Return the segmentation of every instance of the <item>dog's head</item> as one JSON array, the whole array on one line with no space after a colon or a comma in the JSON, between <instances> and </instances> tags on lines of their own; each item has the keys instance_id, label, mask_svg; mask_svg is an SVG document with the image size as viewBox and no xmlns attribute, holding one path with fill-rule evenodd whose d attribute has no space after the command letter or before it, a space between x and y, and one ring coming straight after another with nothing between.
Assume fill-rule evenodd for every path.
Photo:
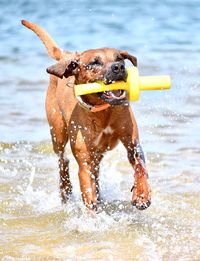
<instances>
[{"instance_id":1,"label":"dog's head","mask_svg":"<svg viewBox=\"0 0 200 261\"><path fill-rule=\"evenodd\" d=\"M94 82L99 80L103 80L107 85L116 81L126 81L127 75L125 64L125 59L129 59L135 67L137 65L137 61L136 57L132 56L127 52L109 48L102 48L100 49L88 50L82 53L68 54L67 53L65 57L58 61L58 63L47 68L47 72L56 76L60 78L67 77L74 75L75 77L75 84L81 84ZM127 100L127 96L126 91L120 90L116 90L114 91L107 91L95 94L85 95L81 97L86 103L101 104L105 101L112 105L116 105L123 104Z\"/></svg>"}]
</instances>

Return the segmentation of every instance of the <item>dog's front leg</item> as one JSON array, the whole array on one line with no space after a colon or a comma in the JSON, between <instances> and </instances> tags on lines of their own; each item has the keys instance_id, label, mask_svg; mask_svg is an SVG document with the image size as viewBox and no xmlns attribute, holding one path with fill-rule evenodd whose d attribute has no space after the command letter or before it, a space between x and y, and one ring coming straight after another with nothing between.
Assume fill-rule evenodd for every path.
<instances>
[{"instance_id":1,"label":"dog's front leg","mask_svg":"<svg viewBox=\"0 0 200 261\"><path fill-rule=\"evenodd\" d=\"M141 210L145 209L150 206L151 200L151 192L150 187L148 181L148 173L146 169L144 154L141 145L140 145L138 140L133 140L135 141L129 141L127 146L128 158L130 162L134 169L134 175L135 181L134 179L134 184L131 191L133 192L132 199L132 204Z\"/></svg>"},{"instance_id":2,"label":"dog's front leg","mask_svg":"<svg viewBox=\"0 0 200 261\"><path fill-rule=\"evenodd\" d=\"M119 138L127 150L128 156L129 161L134 169L134 184L131 191L133 192L132 199L132 204L141 210L146 209L150 205L151 201L151 191L150 186L148 182L148 173L146 169L145 160L144 154L141 146L139 142L139 137L137 125L132 111L130 107L124 107L123 113L121 113L122 117L119 118L118 122L120 122L120 129L118 125Z\"/></svg>"},{"instance_id":3,"label":"dog's front leg","mask_svg":"<svg viewBox=\"0 0 200 261\"><path fill-rule=\"evenodd\" d=\"M87 161L87 162L79 164L79 179L81 192L83 201L87 208L92 209L90 210L95 210L97 209L97 205L96 186L95 177L93 173L92 172L92 165L91 163Z\"/></svg>"}]
</instances>

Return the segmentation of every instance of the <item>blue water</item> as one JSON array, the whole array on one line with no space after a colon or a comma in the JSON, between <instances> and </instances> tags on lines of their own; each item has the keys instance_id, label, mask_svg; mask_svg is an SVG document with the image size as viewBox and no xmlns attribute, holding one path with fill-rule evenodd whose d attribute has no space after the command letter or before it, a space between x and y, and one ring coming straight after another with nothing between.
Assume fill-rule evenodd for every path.
<instances>
[{"instance_id":1,"label":"blue water","mask_svg":"<svg viewBox=\"0 0 200 261\"><path fill-rule=\"evenodd\" d=\"M10 257L66 258L67 252L73 258L82 254L83 261L92 256L95 261L98 254L104 261L110 254L110 260L129 260L134 257L134 260L180 260L200 260L199 244L200 216L199 190L200 96L200 0L165 0L161 1L151 0L126 0L122 1L88 0L64 1L56 0L46 1L28 0L8 1L0 0L0 185L1 193L0 210L5 224L0 232L3 236L0 242L0 256ZM137 214L130 209L130 192L128 186L132 181L125 151L120 147L117 152L112 152L103 167L103 175L102 186L110 205L104 218L97 221L99 229L90 225L84 217L80 217L76 208L80 201L77 179L75 183L75 196L79 197L65 213L60 208L60 201L57 193L57 160L51 149L49 131L44 108L46 91L49 77L46 72L46 68L55 62L47 54L46 49L34 33L21 25L20 19L25 19L40 25L51 35L61 48L73 51L81 51L92 48L105 47L112 47L126 50L138 57L140 75L154 75L167 74L172 77L172 89L167 91L143 92L139 101L131 104L140 130L140 138L145 152L153 190L153 202L148 211ZM118 206L110 200L123 200ZM36 214L39 222L32 223ZM73 170L75 163L70 155ZM147 242L146 249L141 242ZM55 220L51 223L52 214ZM121 204L125 210L119 209ZM72 179L78 178L75 174ZM95 251L91 252L94 246Z\"/></svg>"},{"instance_id":2,"label":"blue water","mask_svg":"<svg viewBox=\"0 0 200 261\"><path fill-rule=\"evenodd\" d=\"M8 141L25 140L40 140L48 137L47 128L41 128L45 122L44 104L46 85L49 78L44 69L54 62L47 55L46 49L37 37L30 31L21 25L20 20L26 19L39 24L48 31L62 48L72 51L82 51L86 49L108 46L127 50L137 56L141 74L149 75L164 74L171 74L173 81L173 88L169 94L170 102L182 107L179 113L184 112L185 102L184 98L190 97L191 92L195 92L195 102L198 103L199 99L196 95L196 86L199 82L200 58L199 54L200 48L200 15L200 6L199 1L157 1L153 0L147 1L127 1L62 1L4 1L0 0L0 7L1 12L0 21L0 62L1 72L0 83L1 93L0 100L1 119L0 140ZM144 106L154 106L155 102L162 105L162 99L167 94L154 93L143 94L141 103L146 102L145 97L150 100ZM193 113L197 108L190 107ZM31 130L28 129L31 123ZM15 125L15 131L12 130Z\"/></svg>"}]
</instances>

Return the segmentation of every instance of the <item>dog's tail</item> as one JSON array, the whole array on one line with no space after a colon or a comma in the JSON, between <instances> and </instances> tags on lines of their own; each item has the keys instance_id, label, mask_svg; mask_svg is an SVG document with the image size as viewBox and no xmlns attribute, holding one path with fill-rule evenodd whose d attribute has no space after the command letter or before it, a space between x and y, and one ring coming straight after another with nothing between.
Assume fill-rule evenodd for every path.
<instances>
[{"instance_id":1,"label":"dog's tail","mask_svg":"<svg viewBox=\"0 0 200 261\"><path fill-rule=\"evenodd\" d=\"M62 49L60 49L52 38L46 31L36 24L30 22L25 20L21 20L21 23L25 26L30 29L38 35L38 36L42 41L47 49L49 56L50 56L55 59L58 60L62 57L63 52Z\"/></svg>"}]
</instances>

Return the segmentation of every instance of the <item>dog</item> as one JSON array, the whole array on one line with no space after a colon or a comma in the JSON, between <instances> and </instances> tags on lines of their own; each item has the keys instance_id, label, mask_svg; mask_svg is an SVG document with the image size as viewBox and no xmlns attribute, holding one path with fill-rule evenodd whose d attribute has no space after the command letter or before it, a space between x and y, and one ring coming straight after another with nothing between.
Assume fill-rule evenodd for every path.
<instances>
[{"instance_id":1,"label":"dog","mask_svg":"<svg viewBox=\"0 0 200 261\"><path fill-rule=\"evenodd\" d=\"M64 155L66 145L69 140L71 149L79 167L78 173L82 198L85 205L88 209L94 212L97 210L98 203L101 202L99 187L99 173L100 163L103 157L104 153L111 150L121 141L127 150L128 159L134 170L134 178L132 190L132 205L141 210L147 209L151 202L151 191L148 179L148 173L146 169L144 154L140 144L137 124L127 98L127 92L122 90L108 91L75 97L74 90L74 85L79 84L89 83L101 80L108 84L117 81L126 81L127 75L125 64L126 58L135 66L137 66L137 58L125 51L109 48L92 49L82 52L71 52L62 50L58 46L47 32L36 24L31 23L25 20L21 20L22 24L36 33L44 44L50 56L58 62L47 68L50 78L46 99L46 112L52 139L53 149L59 158L60 192L62 202L66 203L72 192L72 186L69 173L69 161Z\"/></svg>"}]
</instances>

